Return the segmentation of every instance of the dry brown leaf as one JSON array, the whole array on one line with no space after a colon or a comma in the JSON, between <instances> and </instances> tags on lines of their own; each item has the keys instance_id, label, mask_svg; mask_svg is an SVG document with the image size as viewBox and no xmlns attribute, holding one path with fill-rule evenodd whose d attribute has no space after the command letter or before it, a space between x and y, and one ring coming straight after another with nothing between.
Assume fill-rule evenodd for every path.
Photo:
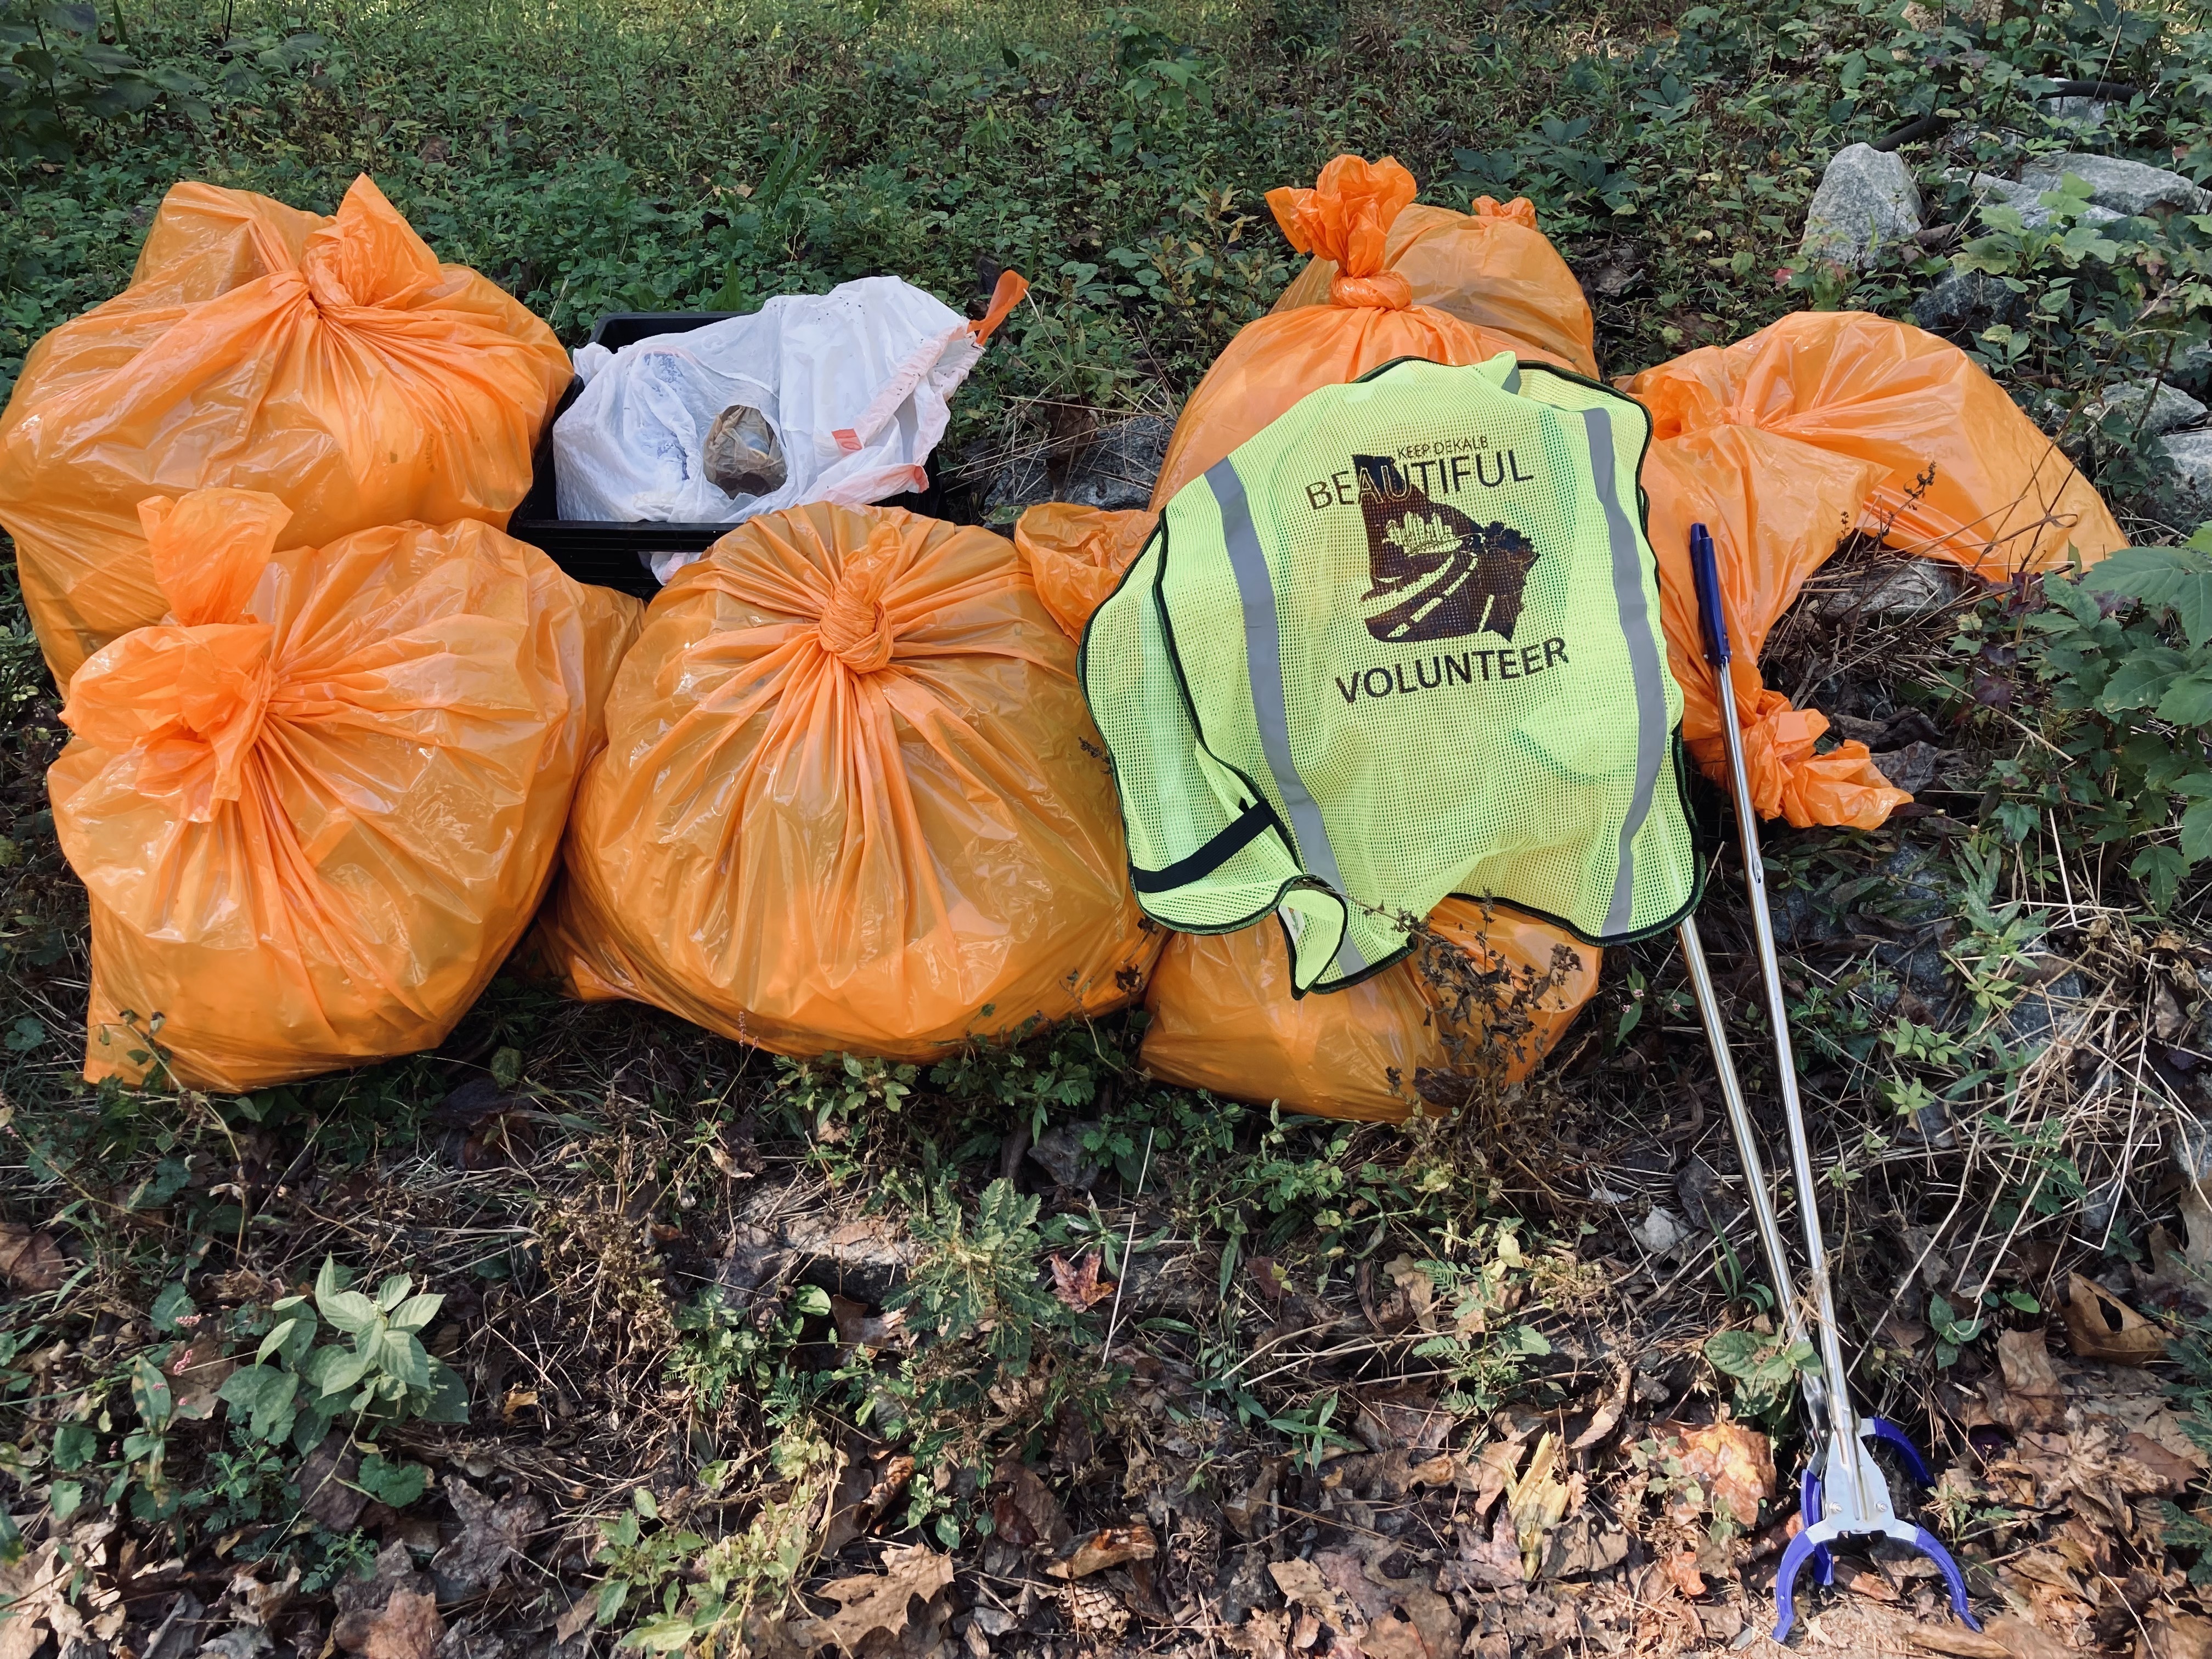
<instances>
[{"instance_id":1,"label":"dry brown leaf","mask_svg":"<svg viewBox=\"0 0 2212 1659\"><path fill-rule=\"evenodd\" d=\"M40 1552L28 1553L11 1566L0 1569L0 1596L14 1603L7 1617L0 1621L0 1659L29 1659L45 1644L50 1627L57 1645L65 1648L86 1632L83 1620L64 1595L73 1575L70 1565L61 1562L56 1545L49 1543Z\"/></svg>"},{"instance_id":2,"label":"dry brown leaf","mask_svg":"<svg viewBox=\"0 0 2212 1659\"><path fill-rule=\"evenodd\" d=\"M1930 1652L1951 1656L1954 1659L2012 1659L2011 1650L1992 1635L1967 1630L1961 1626L1948 1625L1912 1625L1906 1629L1907 1638L1917 1647Z\"/></svg>"},{"instance_id":3,"label":"dry brown leaf","mask_svg":"<svg viewBox=\"0 0 2212 1659\"><path fill-rule=\"evenodd\" d=\"M1443 1570L1444 1589L1480 1591L1518 1588L1525 1582L1521 1553L1515 1537L1511 1515L1501 1509L1487 1534L1478 1520L1462 1523L1458 1531L1458 1559L1446 1563Z\"/></svg>"},{"instance_id":4,"label":"dry brown leaf","mask_svg":"<svg viewBox=\"0 0 2212 1659\"><path fill-rule=\"evenodd\" d=\"M1052 1577L1075 1580L1134 1560L1151 1560L1157 1555L1157 1543L1149 1524L1134 1520L1126 1527L1103 1528L1076 1545L1067 1559L1050 1564L1045 1570Z\"/></svg>"},{"instance_id":5,"label":"dry brown leaf","mask_svg":"<svg viewBox=\"0 0 2212 1659\"><path fill-rule=\"evenodd\" d=\"M2058 1378L2048 1352L2044 1332L2039 1328L2024 1330L2003 1330L1997 1333L1996 1347L2004 1388L2013 1395L2027 1396L2057 1396L2061 1391Z\"/></svg>"},{"instance_id":6,"label":"dry brown leaf","mask_svg":"<svg viewBox=\"0 0 2212 1659\"><path fill-rule=\"evenodd\" d=\"M1410 1454L1433 1453L1443 1449L1456 1419L1428 1393L1404 1388L1366 1392L1359 1397L1354 1431L1373 1449L1379 1452L1402 1448Z\"/></svg>"},{"instance_id":7,"label":"dry brown leaf","mask_svg":"<svg viewBox=\"0 0 2212 1659\"><path fill-rule=\"evenodd\" d=\"M428 1575L416 1571L404 1542L388 1542L376 1558L374 1578L342 1577L333 1590L337 1610L330 1638L337 1648L349 1653L376 1656L376 1659L425 1659L438 1641L441 1628L432 1631L428 1644L417 1653L403 1644L422 1635L422 1610L427 1606L431 1621L437 1620L432 1581ZM230 1592L234 1601L267 1589L242 1573L234 1579ZM263 1598L260 1617L249 1617L247 1622L264 1625L282 1603ZM297 1583L296 1567L287 1586Z\"/></svg>"},{"instance_id":8,"label":"dry brown leaf","mask_svg":"<svg viewBox=\"0 0 2212 1659\"><path fill-rule=\"evenodd\" d=\"M1522 1454L1522 1445L1516 1439L1493 1442L1481 1450L1475 1470L1475 1492L1473 1508L1477 1516L1484 1515L1504 1492L1516 1474Z\"/></svg>"},{"instance_id":9,"label":"dry brown leaf","mask_svg":"<svg viewBox=\"0 0 2212 1659\"><path fill-rule=\"evenodd\" d=\"M172 1379L175 1417L186 1420L204 1420L212 1416L220 1389L236 1369L236 1363L223 1355L221 1340L211 1332L198 1335L174 1352L164 1368Z\"/></svg>"},{"instance_id":10,"label":"dry brown leaf","mask_svg":"<svg viewBox=\"0 0 2212 1659\"><path fill-rule=\"evenodd\" d=\"M1853 1594L1880 1602L1894 1603L1900 1600L1899 1591L1881 1574L1862 1568L1845 1561L1838 1561L1835 1567L1836 1583Z\"/></svg>"},{"instance_id":11,"label":"dry brown leaf","mask_svg":"<svg viewBox=\"0 0 2212 1659\"><path fill-rule=\"evenodd\" d=\"M1232 1650L1250 1656L1250 1659L1287 1659L1288 1650L1285 1645L1289 1620L1282 1612L1255 1608L1248 1616L1243 1626L1222 1634L1223 1644Z\"/></svg>"},{"instance_id":12,"label":"dry brown leaf","mask_svg":"<svg viewBox=\"0 0 2212 1659\"><path fill-rule=\"evenodd\" d=\"M251 1569L234 1573L227 1588L233 1614L241 1621L264 1629L285 1611L297 1594L302 1576L296 1564L289 1568L284 1577L273 1584L258 1578ZM388 1548L378 1557L376 1585L387 1585L394 1581L386 1565L392 1552ZM404 1571L408 1559L403 1547L398 1559Z\"/></svg>"},{"instance_id":13,"label":"dry brown leaf","mask_svg":"<svg viewBox=\"0 0 2212 1659\"><path fill-rule=\"evenodd\" d=\"M1374 1620L1357 1639L1357 1650L1366 1659L1436 1659L1415 1624L1388 1613Z\"/></svg>"},{"instance_id":14,"label":"dry brown leaf","mask_svg":"<svg viewBox=\"0 0 2212 1659\"><path fill-rule=\"evenodd\" d=\"M445 1632L434 1597L401 1588L394 1591L386 1607L372 1620L362 1652L364 1659L431 1659Z\"/></svg>"},{"instance_id":15,"label":"dry brown leaf","mask_svg":"<svg viewBox=\"0 0 2212 1659\"><path fill-rule=\"evenodd\" d=\"M360 1458L349 1434L334 1431L318 1444L302 1463L298 1480L302 1510L328 1530L342 1534L351 1530L368 1503L368 1494L350 1484L358 1473Z\"/></svg>"},{"instance_id":16,"label":"dry brown leaf","mask_svg":"<svg viewBox=\"0 0 2212 1659\"><path fill-rule=\"evenodd\" d=\"M1422 1331L1434 1332L1437 1328L1434 1309L1435 1290L1433 1277L1408 1255L1401 1254L1386 1265L1384 1270L1398 1295L1403 1298L1407 1310Z\"/></svg>"},{"instance_id":17,"label":"dry brown leaf","mask_svg":"<svg viewBox=\"0 0 2212 1659\"><path fill-rule=\"evenodd\" d=\"M2196 1477L2198 1467L2144 1433L2130 1431L2121 1446L2121 1462L2116 1466L2116 1475L2130 1495L2179 1496Z\"/></svg>"},{"instance_id":18,"label":"dry brown leaf","mask_svg":"<svg viewBox=\"0 0 2212 1659\"><path fill-rule=\"evenodd\" d=\"M1371 1620L1391 1613L1398 1604L1388 1583L1378 1582L1367 1572L1361 1555L1351 1550L1317 1552L1310 1559L1343 1603L1356 1611L1363 1620Z\"/></svg>"},{"instance_id":19,"label":"dry brown leaf","mask_svg":"<svg viewBox=\"0 0 2212 1659\"><path fill-rule=\"evenodd\" d=\"M539 1407L540 1396L538 1391L517 1387L507 1389L501 1405L501 1419L503 1423L512 1425L520 1411Z\"/></svg>"},{"instance_id":20,"label":"dry brown leaf","mask_svg":"<svg viewBox=\"0 0 2212 1659\"><path fill-rule=\"evenodd\" d=\"M1073 1266L1056 1252L1050 1257L1055 1297L1065 1306L1076 1313L1083 1313L1114 1294L1114 1282L1099 1279L1100 1258L1097 1251L1082 1255Z\"/></svg>"},{"instance_id":21,"label":"dry brown leaf","mask_svg":"<svg viewBox=\"0 0 2212 1659\"><path fill-rule=\"evenodd\" d=\"M434 1554L428 1569L442 1594L451 1600L466 1599L493 1588L510 1559L522 1553L529 1534L544 1521L543 1506L526 1491L518 1491L495 1502L482 1495L458 1475L449 1474L444 1483L447 1497L462 1524L460 1534Z\"/></svg>"},{"instance_id":22,"label":"dry brown leaf","mask_svg":"<svg viewBox=\"0 0 2212 1659\"><path fill-rule=\"evenodd\" d=\"M13 1289L31 1295L58 1290L67 1274L67 1260L50 1233L33 1231L23 1224L0 1222L0 1274Z\"/></svg>"},{"instance_id":23,"label":"dry brown leaf","mask_svg":"<svg viewBox=\"0 0 2212 1659\"><path fill-rule=\"evenodd\" d=\"M834 1294L831 1298L833 1320L842 1344L878 1351L905 1348L909 1341L904 1330L905 1310L902 1309L883 1315L870 1314L866 1304Z\"/></svg>"},{"instance_id":24,"label":"dry brown leaf","mask_svg":"<svg viewBox=\"0 0 2212 1659\"><path fill-rule=\"evenodd\" d=\"M1418 1582L1407 1581L1397 1585L1396 1592L1401 1610L1412 1620L1431 1659L1451 1659L1461 1651L1462 1620L1449 1600Z\"/></svg>"},{"instance_id":25,"label":"dry brown leaf","mask_svg":"<svg viewBox=\"0 0 2212 1659\"><path fill-rule=\"evenodd\" d=\"M2009 1659L2072 1659L2080 1650L2069 1642L2062 1641L2028 1620L2011 1615L2000 1615L1989 1620L1984 1633L1998 1641Z\"/></svg>"},{"instance_id":26,"label":"dry brown leaf","mask_svg":"<svg viewBox=\"0 0 2212 1659\"><path fill-rule=\"evenodd\" d=\"M1351 1612L1336 1590L1324 1568L1315 1560L1295 1559L1269 1564L1268 1571L1277 1588L1289 1603L1316 1611L1333 1623L1348 1623Z\"/></svg>"},{"instance_id":27,"label":"dry brown leaf","mask_svg":"<svg viewBox=\"0 0 2212 1659\"><path fill-rule=\"evenodd\" d=\"M1262 1523L1261 1512L1270 1507L1273 1494L1285 1465L1285 1459L1272 1457L1262 1459L1253 1482L1242 1492L1223 1502L1224 1516L1240 1537L1250 1540Z\"/></svg>"},{"instance_id":28,"label":"dry brown leaf","mask_svg":"<svg viewBox=\"0 0 2212 1659\"><path fill-rule=\"evenodd\" d=\"M1625 1363L1616 1362L1616 1375L1613 1387L1594 1416L1589 1425L1569 1445L1569 1450L1579 1451L1587 1449L1601 1443L1617 1425L1629 1400L1632 1376L1632 1368Z\"/></svg>"},{"instance_id":29,"label":"dry brown leaf","mask_svg":"<svg viewBox=\"0 0 2212 1659\"><path fill-rule=\"evenodd\" d=\"M994 1477L1007 1487L994 1502L994 1535L1018 1548L1041 1547L1057 1551L1070 1542L1073 1534L1060 1502L1034 1470L1012 1458L1000 1463Z\"/></svg>"},{"instance_id":30,"label":"dry brown leaf","mask_svg":"<svg viewBox=\"0 0 2212 1659\"><path fill-rule=\"evenodd\" d=\"M2141 1659L2212 1659L2212 1621L2175 1611L2161 1601L2145 1609L2139 1654Z\"/></svg>"},{"instance_id":31,"label":"dry brown leaf","mask_svg":"<svg viewBox=\"0 0 2212 1659\"><path fill-rule=\"evenodd\" d=\"M918 1545L886 1550L883 1572L832 1581L819 1594L839 1604L838 1610L815 1622L823 1636L848 1651L858 1647L864 1638L879 1629L896 1634L908 1624L910 1602L916 1599L929 1603L953 1581L952 1558Z\"/></svg>"},{"instance_id":32,"label":"dry brown leaf","mask_svg":"<svg viewBox=\"0 0 2212 1659\"><path fill-rule=\"evenodd\" d=\"M1526 1470L1509 1481L1505 1494L1507 1509L1514 1524L1516 1540L1522 1553L1524 1578L1531 1581L1536 1577L1544 1535L1563 1519L1570 1503L1569 1487L1556 1476L1559 1459L1558 1436L1548 1430L1540 1438Z\"/></svg>"},{"instance_id":33,"label":"dry brown leaf","mask_svg":"<svg viewBox=\"0 0 2212 1659\"><path fill-rule=\"evenodd\" d=\"M1754 1523L1759 1504L1774 1493L1778 1479L1769 1437L1730 1419L1701 1425L1672 1425L1662 1431L1662 1439L1671 1437L1681 1444L1680 1459L1684 1473L1698 1482L1716 1515L1724 1504L1732 1520L1747 1528Z\"/></svg>"},{"instance_id":34,"label":"dry brown leaf","mask_svg":"<svg viewBox=\"0 0 2212 1659\"><path fill-rule=\"evenodd\" d=\"M2061 1311L2070 1348L2081 1358L2142 1367L2165 1356L2164 1332L2102 1286L2077 1273L2069 1276L2068 1300Z\"/></svg>"},{"instance_id":35,"label":"dry brown leaf","mask_svg":"<svg viewBox=\"0 0 2212 1659\"><path fill-rule=\"evenodd\" d=\"M1610 1526L1595 1512L1578 1508L1580 1474L1569 1478L1570 1508L1576 1510L1547 1534L1542 1548L1540 1576L1548 1581L1607 1577L1625 1560L1630 1541L1625 1531L1616 1526Z\"/></svg>"},{"instance_id":36,"label":"dry brown leaf","mask_svg":"<svg viewBox=\"0 0 2212 1659\"><path fill-rule=\"evenodd\" d=\"M835 1492L831 1498L820 1553L832 1558L872 1525L893 1499L909 1484L915 1467L912 1456L892 1456L878 1463L858 1455L842 1459Z\"/></svg>"},{"instance_id":37,"label":"dry brown leaf","mask_svg":"<svg viewBox=\"0 0 2212 1659\"><path fill-rule=\"evenodd\" d=\"M1697 1564L1697 1552L1686 1550L1674 1553L1665 1563L1665 1571L1668 1580L1681 1595L1692 1600L1704 1596L1708 1588Z\"/></svg>"},{"instance_id":38,"label":"dry brown leaf","mask_svg":"<svg viewBox=\"0 0 2212 1659\"><path fill-rule=\"evenodd\" d=\"M596 1596L586 1594L569 1606L556 1620L554 1628L556 1644L565 1644L592 1624L596 1610Z\"/></svg>"}]
</instances>

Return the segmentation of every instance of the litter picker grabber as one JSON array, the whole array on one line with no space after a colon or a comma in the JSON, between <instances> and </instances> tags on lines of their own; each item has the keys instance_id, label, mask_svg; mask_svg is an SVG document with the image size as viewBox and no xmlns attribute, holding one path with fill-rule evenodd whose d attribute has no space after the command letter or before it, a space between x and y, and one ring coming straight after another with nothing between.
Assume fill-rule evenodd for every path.
<instances>
[{"instance_id":1,"label":"litter picker grabber","mask_svg":"<svg viewBox=\"0 0 2212 1659\"><path fill-rule=\"evenodd\" d=\"M1970 1609L1963 1576L1953 1558L1930 1532L1897 1514L1884 1474L1869 1449L1875 1439L1891 1444L1917 1481L1927 1484L1925 1465L1900 1429L1881 1419L1859 1417L1851 1403L1816 1197L1817 1188L1800 1098L1753 804L1729 668L1731 653L1713 544L1705 525L1692 526L1690 550L1705 654L1714 669L1755 942L1761 970L1813 1293L1820 1371L1801 1373L1808 1419L1818 1442L1800 1486L1802 1527L1786 1549L1776 1577L1777 1642L1785 1641L1793 1625L1795 1580L1810 1560L1823 1584L1833 1577L1826 1546L1844 1539L1887 1535L1929 1556L1944 1576L1954 1612L1970 1629L1980 1630ZM1793 1342L1805 1339L1805 1322L1765 1179L1756 1135L1732 1062L1718 1001L1693 921L1686 917L1677 931L1711 1048L1787 1334Z\"/></svg>"}]
</instances>

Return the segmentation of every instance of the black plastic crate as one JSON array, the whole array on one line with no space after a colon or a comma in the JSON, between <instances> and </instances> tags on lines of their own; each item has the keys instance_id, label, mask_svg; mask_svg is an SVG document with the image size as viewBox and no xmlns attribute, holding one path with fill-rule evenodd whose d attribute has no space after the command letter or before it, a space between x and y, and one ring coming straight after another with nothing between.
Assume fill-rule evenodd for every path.
<instances>
[{"instance_id":1,"label":"black plastic crate","mask_svg":"<svg viewBox=\"0 0 2212 1659\"><path fill-rule=\"evenodd\" d=\"M532 485L509 520L508 533L546 553L559 568L577 580L651 598L659 586L643 558L651 552L703 550L735 527L726 523L693 524L663 521L568 520L560 518L550 422L535 452ZM744 313L612 313L601 317L591 333L590 341L617 351L646 337L688 331ZM927 492L902 494L880 504L929 514L937 512L939 493L934 485ZM573 380L556 406L555 419L567 410L583 388L580 380Z\"/></svg>"}]
</instances>

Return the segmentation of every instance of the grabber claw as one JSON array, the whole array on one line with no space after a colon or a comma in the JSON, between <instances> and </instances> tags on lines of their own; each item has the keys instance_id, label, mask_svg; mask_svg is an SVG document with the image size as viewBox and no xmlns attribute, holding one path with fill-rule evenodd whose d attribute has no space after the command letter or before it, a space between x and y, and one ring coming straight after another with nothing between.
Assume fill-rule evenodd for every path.
<instances>
[{"instance_id":1,"label":"grabber claw","mask_svg":"<svg viewBox=\"0 0 2212 1659\"><path fill-rule=\"evenodd\" d=\"M1928 1478L1924 1462L1903 1431L1885 1419L1860 1419L1856 1435L1847 1443L1839 1437L1830 1442L1827 1454L1849 1459L1849 1467L1838 1471L1844 1491L1839 1497L1814 1466L1808 1468L1801 1484L1802 1528L1788 1545L1778 1571L1775 1590L1778 1618L1773 1640L1784 1643L1795 1622L1794 1596L1797 1580L1808 1561L1814 1566L1817 1583L1825 1585L1832 1583L1832 1543L1853 1537L1887 1537L1907 1545L1935 1563L1945 1580L1953 1611L1970 1630L1982 1629L1972 1613L1964 1576L1950 1553L1929 1530L1896 1515L1882 1472L1867 1453L1867 1442L1880 1439L1897 1449L1912 1477L1924 1486Z\"/></svg>"},{"instance_id":2,"label":"grabber claw","mask_svg":"<svg viewBox=\"0 0 2212 1659\"><path fill-rule=\"evenodd\" d=\"M1804 1528L1789 1543L1778 1571L1775 1587L1778 1622L1772 1638L1779 1644L1786 1642L1795 1621L1794 1593L1796 1582L1809 1558L1828 1558L1827 1543L1856 1534L1832 1518ZM1984 1628L1971 1611L1964 1575L1945 1546L1924 1528L1900 1522L1895 1529L1883 1533L1909 1544L1935 1564L1945 1579L1953 1611L1967 1629L1978 1632ZM1833 1571L1830 1563L1820 1582L1827 1583Z\"/></svg>"},{"instance_id":3,"label":"grabber claw","mask_svg":"<svg viewBox=\"0 0 2212 1659\"><path fill-rule=\"evenodd\" d=\"M1909 1436L1887 1419L1875 1417L1862 1419L1861 1433L1889 1445L1905 1466L1908 1477L1923 1490L1933 1483L1924 1462ZM1822 1486L1818 1460L1808 1463L1801 1477L1801 1515L1817 1518L1823 1514ZM1833 1584L1833 1568L1831 1553L1823 1546L1816 1548L1814 1555L1817 1583L1825 1588Z\"/></svg>"}]
</instances>

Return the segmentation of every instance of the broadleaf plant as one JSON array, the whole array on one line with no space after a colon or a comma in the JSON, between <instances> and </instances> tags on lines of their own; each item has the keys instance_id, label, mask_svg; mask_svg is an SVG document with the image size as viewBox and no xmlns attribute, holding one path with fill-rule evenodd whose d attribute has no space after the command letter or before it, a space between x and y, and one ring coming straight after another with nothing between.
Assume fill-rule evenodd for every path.
<instances>
[{"instance_id":1,"label":"broadleaf plant","mask_svg":"<svg viewBox=\"0 0 2212 1659\"><path fill-rule=\"evenodd\" d=\"M349 1288L351 1275L327 1256L311 1295L279 1299L270 1310L277 1321L263 1338L252 1364L234 1372L219 1391L234 1431L247 1440L277 1444L288 1441L302 1452L319 1443L341 1415L351 1415L356 1434L400 1421L465 1423L467 1414L466 1392L458 1375L425 1350L419 1335L443 1303L440 1295L416 1292L408 1274L387 1276L372 1295ZM346 1341L323 1340L325 1328Z\"/></svg>"}]
</instances>

